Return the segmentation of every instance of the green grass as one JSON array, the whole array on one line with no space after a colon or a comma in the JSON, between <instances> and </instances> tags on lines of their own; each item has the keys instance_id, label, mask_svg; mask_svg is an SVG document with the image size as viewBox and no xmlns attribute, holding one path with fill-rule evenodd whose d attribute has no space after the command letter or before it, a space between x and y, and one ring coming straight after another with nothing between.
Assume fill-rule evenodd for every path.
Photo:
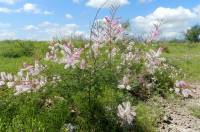
<instances>
[{"instance_id":1,"label":"green grass","mask_svg":"<svg viewBox=\"0 0 200 132\"><path fill-rule=\"evenodd\" d=\"M43 58L45 53L45 51L47 48L47 43L45 42L41 42L25 41L21 41L17 40L15 41L1 41L0 44L0 72L4 71L5 72L15 73L17 72L19 68L21 68L23 63L25 62L28 63L32 63L36 58L39 59Z\"/></svg>"},{"instance_id":2,"label":"green grass","mask_svg":"<svg viewBox=\"0 0 200 132\"><path fill-rule=\"evenodd\" d=\"M94 96L94 106L92 106L98 113L93 117L98 120L92 122L88 117L90 113L88 113L87 93L84 89L84 86L80 85L76 79L72 79L72 76L67 76L67 74L76 75L78 71L70 71L63 69L63 66L50 63L46 63L49 67L45 74L57 74L66 77L64 82L59 83L56 87L47 85L42 89L35 93L24 94L20 96L14 97L12 89L0 89L0 130L15 131L24 131L28 130L37 131L59 131L63 125L69 122L80 125L81 129L87 131L89 126L96 130L110 131L114 127L118 129L117 123L118 119L116 115L118 102L129 100L136 108L137 115L135 123L137 132L152 132L156 131L157 124L160 120L163 114L163 110L160 107L160 105L156 105L152 102L148 103L138 101L137 99L120 91L114 87L117 82L115 78L111 78L112 74L108 71L98 71L99 75L105 75L97 78L100 84L96 83L100 88L91 92L97 92L101 93L101 96ZM47 48L47 42L17 41L2 41L0 44L0 72L5 71L5 72L16 73L24 62L33 63L34 59L43 59ZM200 70L199 66L200 62L200 45L180 44L171 43L169 44L164 44L168 52L164 53L164 56L173 64L180 68L186 73L188 81L200 81ZM193 109L193 114L198 117L200 117L199 109ZM53 103L46 105L46 99L51 99ZM75 114L70 112L72 107L77 111ZM107 81L116 82L111 85ZM81 42L77 41L76 44L82 44ZM63 98L63 100L56 98L57 97Z\"/></svg>"},{"instance_id":3,"label":"green grass","mask_svg":"<svg viewBox=\"0 0 200 132\"><path fill-rule=\"evenodd\" d=\"M195 107L191 107L190 109L192 113L192 115L200 119L200 107L198 106L193 106Z\"/></svg>"},{"instance_id":4,"label":"green grass","mask_svg":"<svg viewBox=\"0 0 200 132\"><path fill-rule=\"evenodd\" d=\"M182 72L186 74L186 80L192 82L196 82L200 81L200 67L199 69L200 63L200 44L194 44L186 43L180 44L173 43L169 43L164 45L165 48L166 46L167 51L164 55L172 64L178 66L176 67L181 68Z\"/></svg>"},{"instance_id":5,"label":"green grass","mask_svg":"<svg viewBox=\"0 0 200 132\"><path fill-rule=\"evenodd\" d=\"M137 115L136 120L136 131L141 132L156 132L157 130L157 124L160 120L163 115L163 110L159 107L161 106L157 106L152 103L151 102L151 106L150 104L139 103L137 106L136 111Z\"/></svg>"},{"instance_id":6,"label":"green grass","mask_svg":"<svg viewBox=\"0 0 200 132\"><path fill-rule=\"evenodd\" d=\"M46 48L47 48L47 42L42 42L22 41L4 41L0 42L0 71L2 71L14 73L20 68L23 62L31 63L36 58L41 58L44 56ZM168 43L162 45L167 48L167 52L165 52L163 56L167 58L172 64L177 66L177 67L182 69L183 73L187 74L185 79L188 81L195 82L196 82L200 81L200 67L199 69L200 63L200 44L196 44L184 43L183 44L179 43L180 44L174 43ZM34 54L30 56L29 56L18 55L17 51L15 50L18 49L20 51L18 47L16 46L20 43L24 43L26 45L31 45L35 48L33 49ZM5 55L8 51L9 54L13 53L17 54L19 57L5 57ZM11 51L15 49L14 53ZM81 42L75 42L78 44Z\"/></svg>"},{"instance_id":7,"label":"green grass","mask_svg":"<svg viewBox=\"0 0 200 132\"><path fill-rule=\"evenodd\" d=\"M32 63L32 59L33 60L31 57L27 57L13 58L9 58L9 59L4 57L0 57L0 71L3 72L3 71L6 72L12 73L16 73L19 69L20 68L22 67L23 62Z\"/></svg>"}]
</instances>

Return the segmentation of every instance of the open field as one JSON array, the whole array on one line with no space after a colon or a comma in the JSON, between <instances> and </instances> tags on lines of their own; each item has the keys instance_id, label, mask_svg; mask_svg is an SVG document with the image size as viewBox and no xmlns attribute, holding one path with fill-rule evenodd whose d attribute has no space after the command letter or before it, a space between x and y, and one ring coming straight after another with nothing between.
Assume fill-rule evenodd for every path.
<instances>
[{"instance_id":1,"label":"open field","mask_svg":"<svg viewBox=\"0 0 200 132\"><path fill-rule=\"evenodd\" d=\"M22 66L23 62L32 63L35 57L43 57L47 48L47 43L45 42L40 42L22 41L3 41L1 42L0 43L0 70L2 71L14 73L18 72L18 69Z\"/></svg>"},{"instance_id":2,"label":"open field","mask_svg":"<svg viewBox=\"0 0 200 132\"><path fill-rule=\"evenodd\" d=\"M200 11L200 0L177 0L173 1L169 0L65 0L61 1L51 0L0 0L0 114L0 132L200 132Z\"/></svg>"},{"instance_id":3,"label":"open field","mask_svg":"<svg viewBox=\"0 0 200 132\"><path fill-rule=\"evenodd\" d=\"M175 65L176 66L182 70L186 75L186 80L192 82L199 82L200 80L200 46L199 44L181 43L169 43L165 44L161 44L167 49L164 53L163 56L167 58L171 64ZM33 52L35 52L33 56L19 55L20 57L15 57L13 58L5 55L5 53L16 54L16 56L22 51L17 51L16 47L21 47L14 41L2 41L4 42L0 42L0 60L1 58L0 65L0 69L1 71L10 72L17 72L17 71L21 66L24 62L33 62L35 56L34 56L36 53L40 59L41 58L45 55L45 50L46 50L48 46L47 42L37 42L25 41L24 43L28 45L31 45L31 48L34 48ZM78 40L76 43L79 44Z\"/></svg>"},{"instance_id":4,"label":"open field","mask_svg":"<svg viewBox=\"0 0 200 132\"><path fill-rule=\"evenodd\" d=\"M115 108L119 100L129 99L135 106L137 116L135 120L135 131L142 132L152 132L157 131L159 123L162 119L165 113L165 108L161 107L165 104L168 105L167 101L171 102L175 98L174 95L167 97L169 100L162 102L157 95L146 101L141 100L129 94L124 93L116 89L114 84L108 85L110 80L115 78L109 78L109 71L99 71L100 79L101 83L98 90L93 92L98 92L102 94L95 99L99 104L92 107L99 107L98 116L93 118L101 119L100 121L93 124L88 117L88 107L91 107L83 100L87 101L87 92L83 90L83 88L78 80L70 78L67 74L77 74L79 75L84 74L78 70L64 70L62 66L52 64L43 60L48 46L47 42L17 41L2 41L0 44L0 72L6 72L16 74L22 66L24 62L31 63L36 59L38 59L49 67L47 71L43 74L48 75L53 74L63 75L65 81L60 83L56 86L48 85L37 92L24 94L17 96L13 96L13 90L9 89L0 89L0 107L1 111L0 116L0 130L5 131L28 130L43 132L44 131L60 131L64 132L65 124L69 122L75 123L81 126L80 130L84 131L88 131L88 129L93 129L97 131L108 131L111 129L114 131L123 130L117 126L113 126L116 122ZM199 66L200 62L200 45L196 44L195 45L175 43L161 44L166 49L163 55L172 64L183 71L186 75L185 80L192 82L200 82L200 70ZM192 107L190 113L199 118L199 109ZM106 112L101 109L106 106L110 105L109 109L114 109L114 112ZM74 44L78 45L81 43L77 41ZM105 74L105 81L101 76Z\"/></svg>"},{"instance_id":5,"label":"open field","mask_svg":"<svg viewBox=\"0 0 200 132\"><path fill-rule=\"evenodd\" d=\"M169 59L169 60L172 64L176 65L180 68L182 69L183 73L187 74L185 79L191 82L199 82L200 80L200 46L199 44L183 43L184 44L178 43L179 44L173 43L165 44L166 48L167 46L167 53L164 53L164 56Z\"/></svg>"}]
</instances>

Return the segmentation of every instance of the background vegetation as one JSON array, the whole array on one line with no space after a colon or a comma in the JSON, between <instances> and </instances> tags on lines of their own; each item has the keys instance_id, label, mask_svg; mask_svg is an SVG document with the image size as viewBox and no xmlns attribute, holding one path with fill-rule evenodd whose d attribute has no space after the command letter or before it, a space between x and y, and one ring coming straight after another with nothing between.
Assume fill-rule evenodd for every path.
<instances>
[{"instance_id":1,"label":"background vegetation","mask_svg":"<svg viewBox=\"0 0 200 132\"><path fill-rule=\"evenodd\" d=\"M55 85L50 84L41 89L37 92L33 93L28 93L18 96L13 96L13 92L12 89L8 89L0 88L0 131L45 131L53 132L66 131L66 124L72 123L73 124L79 124L78 128L82 131L88 131L89 129L93 131L123 131L118 122L116 111L117 111L116 106L122 101L128 99L136 106L137 117L135 121L135 130L141 132L152 132L157 131L156 127L162 116L163 112L159 106L148 102L150 101L141 101L127 93L122 92L111 85L107 85L107 81L111 81L115 84L118 81L110 76L110 71L98 71L99 77L96 81L99 82L98 91L92 91L101 93L101 96L96 96L92 108L98 111L94 116L95 121L91 119L90 113L87 112L89 107L87 101L87 92L82 89L83 87L76 80L69 78L68 74L75 75L78 73L81 74L81 72L76 70L72 71L64 70L62 66L44 62L51 67L47 69L46 74L54 73L65 77L65 82L62 81ZM44 56L48 46L47 42L19 41L2 41L0 44L0 71L3 71L11 73L17 73L18 69L22 66L23 62L31 63L35 58L40 59ZM188 81L198 81L200 78L200 68L199 70L200 59L199 55L200 45L196 44L182 43L183 44L169 43L164 43L160 45L165 48L164 56L167 57L169 62L175 66L182 69L182 71L186 74ZM76 41L73 42L78 45L84 42ZM106 78L100 78L103 73ZM155 49L158 45L153 45ZM194 115L198 115L194 111Z\"/></svg>"}]
</instances>

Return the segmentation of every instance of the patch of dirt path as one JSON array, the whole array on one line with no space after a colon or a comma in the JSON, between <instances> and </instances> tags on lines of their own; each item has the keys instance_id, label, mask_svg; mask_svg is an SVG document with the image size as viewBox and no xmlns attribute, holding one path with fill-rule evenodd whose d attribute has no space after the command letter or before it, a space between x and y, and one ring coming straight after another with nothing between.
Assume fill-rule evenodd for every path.
<instances>
[{"instance_id":1,"label":"patch of dirt path","mask_svg":"<svg viewBox=\"0 0 200 132\"><path fill-rule=\"evenodd\" d=\"M192 98L183 100L177 103L171 104L167 104L165 108L164 107L165 115L163 121L160 125L159 131L162 132L200 132L200 119L193 116L192 115L190 108L195 106L195 107L199 106L200 108L200 82L199 84L195 83L197 84L191 84L194 90L194 97Z\"/></svg>"}]
</instances>

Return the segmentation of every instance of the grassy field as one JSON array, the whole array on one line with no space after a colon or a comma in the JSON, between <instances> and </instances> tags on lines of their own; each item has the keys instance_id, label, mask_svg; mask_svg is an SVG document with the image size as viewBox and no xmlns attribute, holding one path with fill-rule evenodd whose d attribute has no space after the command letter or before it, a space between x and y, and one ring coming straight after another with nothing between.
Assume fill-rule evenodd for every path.
<instances>
[{"instance_id":1,"label":"grassy field","mask_svg":"<svg viewBox=\"0 0 200 132\"><path fill-rule=\"evenodd\" d=\"M11 72L11 73L16 72L21 66L23 62L33 62L34 57L35 58L41 58L43 57L45 53L45 49L47 48L47 42L38 42L24 41L26 42L18 41L4 41L0 42L0 71ZM186 75L186 80L192 82L196 82L200 81L200 45L196 44L184 43L168 43L163 45L166 49L166 52L162 55L165 57L174 65L175 65L183 71ZM27 56L26 53L22 53L23 51L21 50L25 50L25 52L34 52L32 53L33 55L31 56ZM27 44L29 46L23 46Z\"/></svg>"},{"instance_id":2,"label":"grassy field","mask_svg":"<svg viewBox=\"0 0 200 132\"><path fill-rule=\"evenodd\" d=\"M0 42L0 71L3 71L12 73L16 73L21 66L22 66L23 62L30 63L32 63L35 57L36 58L42 58L44 55L47 48L47 43L45 42L41 42L23 41L4 41Z\"/></svg>"},{"instance_id":3,"label":"grassy field","mask_svg":"<svg viewBox=\"0 0 200 132\"><path fill-rule=\"evenodd\" d=\"M166 49L167 47L167 51L164 55L170 62L171 63L177 66L177 67L182 69L183 73L187 74L186 75L185 79L188 81L193 82L199 82L200 80L200 46L199 44L181 43L175 44L177 43L167 43L169 44L165 44Z\"/></svg>"},{"instance_id":4,"label":"grassy field","mask_svg":"<svg viewBox=\"0 0 200 132\"><path fill-rule=\"evenodd\" d=\"M16 97L13 96L13 92L9 89L1 89L0 92L0 113L0 130L16 131L19 128L24 128L21 130L25 130L30 127L36 131L44 131L48 130L57 131L68 121L83 125L84 129L88 129L88 122L87 103L82 101L86 99L87 93L79 86L77 81L70 78L65 78L68 83L62 82L57 87L47 86L39 92L24 95ZM114 113L106 113L108 115L103 115L104 111L98 111L101 115L98 115L102 122L96 122L99 123L106 123L105 131L113 127L112 121L109 125L107 120L105 120L105 117L110 117L107 119L113 119L113 124L115 121L115 105L118 105L119 100L126 99L130 99L135 104L137 113L136 124L137 131L145 132L147 131L152 132L156 131L156 126L162 116L163 112L159 105L154 105L153 101L148 103L140 101L119 91L111 86L107 86L106 81L98 92L102 92L102 96L98 96L97 101L102 105L114 107ZM0 72L16 73L23 63L32 63L34 59L43 59L48 46L47 42L18 41L2 41L0 44ZM199 67L200 61L200 45L168 43L169 44L162 44L166 49L164 55L168 61L179 68L183 70L186 75L186 80L192 82L196 82L200 81L200 71ZM69 71L68 70L64 70L62 66L50 65L48 71L52 73L63 75L67 75ZM76 109L82 111L75 118L73 114L71 115L67 108L75 107L76 105ZM50 98L53 102L53 104L46 104ZM72 71L69 73L75 74L80 71ZM199 116L198 111L193 114ZM100 125L94 124L94 128ZM75 42L76 44L80 44L79 42ZM99 73L103 74L103 71Z\"/></svg>"}]
</instances>

